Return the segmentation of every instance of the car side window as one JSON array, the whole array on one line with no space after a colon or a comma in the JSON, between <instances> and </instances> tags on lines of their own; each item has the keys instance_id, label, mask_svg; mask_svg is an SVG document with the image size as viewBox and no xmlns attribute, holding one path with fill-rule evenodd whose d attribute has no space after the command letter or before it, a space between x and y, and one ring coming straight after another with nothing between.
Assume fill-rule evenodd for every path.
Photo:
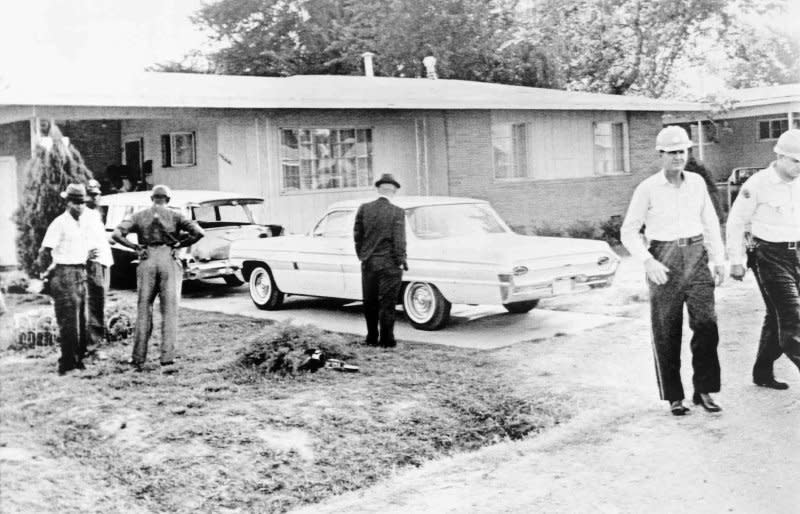
<instances>
[{"instance_id":1,"label":"car side window","mask_svg":"<svg viewBox=\"0 0 800 514\"><path fill-rule=\"evenodd\" d=\"M335 211L330 213L320 220L313 232L314 237L340 238L347 237L352 237L353 231L353 211Z\"/></svg>"}]
</instances>

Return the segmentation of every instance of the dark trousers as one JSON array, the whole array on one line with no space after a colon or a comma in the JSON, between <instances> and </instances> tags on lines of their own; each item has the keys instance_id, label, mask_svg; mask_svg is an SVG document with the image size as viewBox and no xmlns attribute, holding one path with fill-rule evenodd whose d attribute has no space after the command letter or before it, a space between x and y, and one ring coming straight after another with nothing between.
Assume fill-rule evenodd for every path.
<instances>
[{"instance_id":1,"label":"dark trousers","mask_svg":"<svg viewBox=\"0 0 800 514\"><path fill-rule=\"evenodd\" d=\"M708 265L707 253L702 243L680 246L674 243L653 243L649 251L656 259L669 268L667 284L657 285L649 281L651 310L652 337L655 365L661 399L669 401L681 400L685 398L680 372L683 317L683 307L685 303L689 316L689 325L693 333L691 343L694 391L700 393L718 392L720 388L720 369L717 351L719 337L715 311L714 284Z\"/></svg>"},{"instance_id":2,"label":"dark trousers","mask_svg":"<svg viewBox=\"0 0 800 514\"><path fill-rule=\"evenodd\" d=\"M103 265L96 261L92 260L87 263L87 285L88 307L88 343L90 349L95 350L101 345L105 335L105 321L104 317L105 307L106 293L108 289L110 277L109 272L109 267Z\"/></svg>"},{"instance_id":3,"label":"dark trousers","mask_svg":"<svg viewBox=\"0 0 800 514\"><path fill-rule=\"evenodd\" d=\"M59 360L59 371L67 371L80 366L86 351L87 335L86 312L86 270L85 265L56 265L50 280L51 293L54 300L55 313L60 335L61 356Z\"/></svg>"},{"instance_id":4,"label":"dark trousers","mask_svg":"<svg viewBox=\"0 0 800 514\"><path fill-rule=\"evenodd\" d=\"M392 345L396 344L394 335L395 311L402 281L402 270L392 263L377 259L371 259L362 263L362 288L364 311L367 327L367 342L375 344Z\"/></svg>"},{"instance_id":5,"label":"dark trousers","mask_svg":"<svg viewBox=\"0 0 800 514\"><path fill-rule=\"evenodd\" d=\"M800 369L800 261L797 250L789 250L786 244L781 245L757 242L754 250L753 269L766 309L757 355L753 370L753 377L756 382L773 378L773 363L784 353Z\"/></svg>"}]
</instances>

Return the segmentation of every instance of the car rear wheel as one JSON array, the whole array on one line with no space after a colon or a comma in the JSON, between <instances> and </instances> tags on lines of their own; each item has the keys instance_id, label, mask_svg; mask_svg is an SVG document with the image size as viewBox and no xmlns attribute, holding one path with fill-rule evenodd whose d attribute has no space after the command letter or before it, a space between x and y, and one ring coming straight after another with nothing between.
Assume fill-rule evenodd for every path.
<instances>
[{"instance_id":1,"label":"car rear wheel","mask_svg":"<svg viewBox=\"0 0 800 514\"><path fill-rule=\"evenodd\" d=\"M452 305L439 291L434 285L422 282L411 282L406 286L403 296L403 307L412 326L417 329L430 331L437 330L442 327L448 322Z\"/></svg>"},{"instance_id":2,"label":"car rear wheel","mask_svg":"<svg viewBox=\"0 0 800 514\"><path fill-rule=\"evenodd\" d=\"M516 302L505 304L503 305L506 310L511 313L520 314L527 313L538 305L539 301L540 300L533 300Z\"/></svg>"},{"instance_id":3,"label":"car rear wheel","mask_svg":"<svg viewBox=\"0 0 800 514\"><path fill-rule=\"evenodd\" d=\"M222 277L227 285L232 286L237 286L241 285L245 282L239 278L236 274L229 274L227 275L223 275L223 277Z\"/></svg>"},{"instance_id":4,"label":"car rear wheel","mask_svg":"<svg viewBox=\"0 0 800 514\"><path fill-rule=\"evenodd\" d=\"M277 309L282 305L284 298L284 293L278 290L270 271L265 265L258 265L252 271L249 278L249 290L252 302L260 309L265 310L273 310Z\"/></svg>"}]
</instances>

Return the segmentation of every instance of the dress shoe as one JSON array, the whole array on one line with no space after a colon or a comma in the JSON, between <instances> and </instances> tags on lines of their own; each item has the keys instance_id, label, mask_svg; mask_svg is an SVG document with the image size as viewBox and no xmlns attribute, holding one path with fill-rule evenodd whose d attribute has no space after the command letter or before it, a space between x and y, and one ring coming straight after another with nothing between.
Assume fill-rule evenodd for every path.
<instances>
[{"instance_id":1,"label":"dress shoe","mask_svg":"<svg viewBox=\"0 0 800 514\"><path fill-rule=\"evenodd\" d=\"M718 412L722 410L720 406L716 404L709 394L705 393L699 393L695 392L693 396L693 403L696 405L701 405L706 411L711 412Z\"/></svg>"},{"instance_id":2,"label":"dress shoe","mask_svg":"<svg viewBox=\"0 0 800 514\"><path fill-rule=\"evenodd\" d=\"M766 380L758 380L754 379L754 383L758 386L778 390L785 390L789 388L789 386L787 383L779 381L774 378L770 378Z\"/></svg>"},{"instance_id":3,"label":"dress shoe","mask_svg":"<svg viewBox=\"0 0 800 514\"><path fill-rule=\"evenodd\" d=\"M690 409L682 404L682 400L678 400L670 402L670 409L672 414L676 416L682 416L686 414Z\"/></svg>"},{"instance_id":4,"label":"dress shoe","mask_svg":"<svg viewBox=\"0 0 800 514\"><path fill-rule=\"evenodd\" d=\"M396 340L393 340L389 341L382 341L380 344L381 347L395 347L398 345L397 344Z\"/></svg>"}]
</instances>

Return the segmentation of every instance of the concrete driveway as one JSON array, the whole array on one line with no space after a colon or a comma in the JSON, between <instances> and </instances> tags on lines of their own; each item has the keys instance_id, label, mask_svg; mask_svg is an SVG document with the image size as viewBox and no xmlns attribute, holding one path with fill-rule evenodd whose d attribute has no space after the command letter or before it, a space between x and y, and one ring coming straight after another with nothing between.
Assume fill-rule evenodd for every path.
<instances>
[{"instance_id":1,"label":"concrete driveway","mask_svg":"<svg viewBox=\"0 0 800 514\"><path fill-rule=\"evenodd\" d=\"M542 309L535 309L526 314L509 314L500 306L472 306L458 305L453 307L450 324L438 331L423 331L414 329L403 317L402 312L398 310L398 321L395 331L396 338L402 341L440 344L477 349L491 349L511 345L519 342L548 338L563 334L572 334L597 327L615 323L624 319L615 316ZM273 311L262 311L253 306L246 286L232 287L210 281L199 283L185 283L180 306L197 310L218 312L279 321L288 320L298 323L314 325L323 329L364 336L365 330L361 302L346 303L338 301L297 296L289 296L281 310Z\"/></svg>"}]
</instances>

